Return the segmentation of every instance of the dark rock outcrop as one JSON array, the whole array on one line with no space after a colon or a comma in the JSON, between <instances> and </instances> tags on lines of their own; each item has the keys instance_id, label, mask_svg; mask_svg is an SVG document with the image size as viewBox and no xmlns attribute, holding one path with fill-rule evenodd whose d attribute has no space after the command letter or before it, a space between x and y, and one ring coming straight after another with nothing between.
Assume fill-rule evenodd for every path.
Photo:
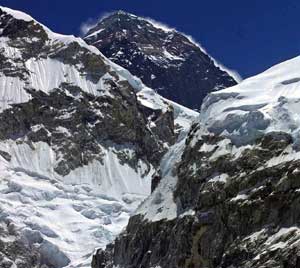
<instances>
[{"instance_id":1,"label":"dark rock outcrop","mask_svg":"<svg viewBox=\"0 0 300 268\"><path fill-rule=\"evenodd\" d=\"M15 267L30 268L36 268L40 267L44 265L43 267L48 268L48 267L41 259L38 249L33 246L30 246L26 237L20 237L12 221L5 221L0 218L0 267L7 268Z\"/></svg>"},{"instance_id":2,"label":"dark rock outcrop","mask_svg":"<svg viewBox=\"0 0 300 268\"><path fill-rule=\"evenodd\" d=\"M184 35L174 30L166 30L145 19L120 11L110 15L102 20L93 28L89 30L85 37L86 42L97 47L102 53L116 63L122 66L138 77L148 86L156 90L161 95L167 98L190 108L199 109L204 98L209 92L235 85L236 81L225 71L221 70L207 54L197 45Z\"/></svg>"},{"instance_id":3,"label":"dark rock outcrop","mask_svg":"<svg viewBox=\"0 0 300 268\"><path fill-rule=\"evenodd\" d=\"M238 268L242 267L253 268L292 268L299 267L300 259L300 209L300 183L299 160L275 161L284 158L287 154L286 149L293 145L293 139L289 134L280 132L271 132L258 139L254 146L242 150L236 154L230 141L219 136L211 135L204 135L195 143L195 139L200 128L196 124L191 131L182 158L176 170L178 181L174 196L177 206L178 217L172 220L149 221L141 215L136 215L130 219L128 227L106 251L100 251L94 257L93 268L118 266L124 268L152 267L173 268L207 267L212 268ZM209 150L202 149L209 146ZM183 214L189 211L194 213ZM102 266L96 265L102 262Z\"/></svg>"},{"instance_id":4,"label":"dark rock outcrop","mask_svg":"<svg viewBox=\"0 0 300 268\"><path fill-rule=\"evenodd\" d=\"M2 125L0 132L1 140L23 138L27 137L27 142L35 142L42 141L55 146L57 153L63 154L64 158L58 165L55 171L62 175L68 174L70 170L90 162L94 159L101 160L101 146L126 144L135 148L137 160L142 158L157 165L165 149L163 143L173 144L174 140L174 120L171 106L168 111L154 110L142 106L137 99L136 90L126 81L119 81L118 74L112 71L101 55L95 54L75 41L68 44L52 41L43 27L34 21L25 21L16 19L0 9L0 26L3 30L0 36L4 36L9 39L9 45L22 51L22 62L17 58L6 58L5 53L1 55L4 65L2 71L3 75L14 77L17 76L29 84L25 89L32 99L26 103L12 104L10 108L0 114ZM57 60L71 66L75 66L87 80L97 83L103 75L109 73L110 77L105 80L105 86L110 95L96 96L88 93L81 88L71 83L61 83L59 88L53 88L50 94L45 93L36 88L31 88L29 82L30 74L25 65L26 60L31 59L48 58Z\"/></svg>"}]
</instances>

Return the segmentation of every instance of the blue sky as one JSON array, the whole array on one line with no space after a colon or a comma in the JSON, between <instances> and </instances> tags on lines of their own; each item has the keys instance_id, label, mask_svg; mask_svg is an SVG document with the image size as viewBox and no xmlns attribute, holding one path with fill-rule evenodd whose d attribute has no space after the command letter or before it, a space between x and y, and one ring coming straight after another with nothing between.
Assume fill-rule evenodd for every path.
<instances>
[{"instance_id":1,"label":"blue sky","mask_svg":"<svg viewBox=\"0 0 300 268\"><path fill-rule=\"evenodd\" d=\"M226 66L235 70L244 78L254 75L270 67L275 64L293 57L300 55L300 37L299 33L300 19L300 0L209 0L205 1L199 0L83 0L0 0L0 5L24 11L57 32L62 33L79 35L81 24L89 19L96 18L107 12L121 9L142 16L150 17L177 29L191 36L205 47L210 54Z\"/></svg>"}]
</instances>

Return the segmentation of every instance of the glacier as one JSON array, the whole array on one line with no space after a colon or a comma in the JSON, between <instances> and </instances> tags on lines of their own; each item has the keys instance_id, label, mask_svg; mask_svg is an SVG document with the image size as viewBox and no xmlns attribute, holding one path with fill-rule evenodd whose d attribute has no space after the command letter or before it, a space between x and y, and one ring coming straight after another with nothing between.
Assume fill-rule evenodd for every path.
<instances>
[{"instance_id":1,"label":"glacier","mask_svg":"<svg viewBox=\"0 0 300 268\"><path fill-rule=\"evenodd\" d=\"M129 144L122 146L114 144L98 144L102 160L96 158L63 174L58 173L56 169L59 164L66 156L58 149L61 144L51 145L44 141L30 141L27 136L21 137L0 138L0 222L14 229L24 244L38 248L44 264L58 268L90 267L92 255L96 248L104 247L116 237L126 225L129 219L140 203L151 193L151 180L156 168L144 159L139 159L134 169L130 164L120 160L120 155L130 158L135 154L135 147ZM95 82L82 71L83 63L70 64L51 56L45 55L25 59L22 48L11 46L10 37L0 36L0 52L7 60L9 65L15 72L24 71L21 75L8 74L0 75L0 113L13 113L12 108L35 101L34 94L46 94L41 96L49 96L63 85L71 85L74 89L82 88L82 93L73 95L67 90L63 93L72 100L81 101L84 92L91 98L115 99L115 94L110 83L114 83L121 87L134 88L137 102L155 111L167 112L172 106L175 122L178 126L177 133L179 140L185 135L198 113L163 98L146 86L137 78L133 76L126 70L108 60L95 47L87 45L81 38L66 36L55 33L25 13L1 7L2 18L9 15L8 22L14 20L31 23L38 26L37 33L44 31L47 36L45 44L60 51L72 45L103 62L105 73ZM54 130L66 140L73 135L67 125L61 125ZM37 133L43 130L49 138L52 133L41 123L29 127L28 132ZM67 110L58 118L63 121L72 118L73 113ZM21 40L27 43L39 41L29 36ZM101 118L107 116L95 108L92 112ZM16 237L2 237L12 242ZM87 125L92 129L97 122ZM163 144L166 150L169 144Z\"/></svg>"}]
</instances>

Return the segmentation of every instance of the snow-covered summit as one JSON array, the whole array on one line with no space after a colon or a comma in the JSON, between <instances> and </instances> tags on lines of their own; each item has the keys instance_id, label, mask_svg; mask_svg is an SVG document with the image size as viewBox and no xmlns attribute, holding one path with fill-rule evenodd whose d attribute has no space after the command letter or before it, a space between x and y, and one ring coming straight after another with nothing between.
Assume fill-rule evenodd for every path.
<instances>
[{"instance_id":1,"label":"snow-covered summit","mask_svg":"<svg viewBox=\"0 0 300 268\"><path fill-rule=\"evenodd\" d=\"M76 37L73 35L65 35L53 32L53 31L46 26L42 24L36 20L28 14L21 11L12 9L2 6L0 6L1 11L2 11L11 16L15 19L18 20L29 22L33 22L43 27L43 28L47 33L50 38L55 39L62 42L69 43L76 41L76 42L80 43L80 45L87 47L95 53L100 54L98 50L93 48L92 46L88 46L81 38Z\"/></svg>"},{"instance_id":2,"label":"snow-covered summit","mask_svg":"<svg viewBox=\"0 0 300 268\"><path fill-rule=\"evenodd\" d=\"M299 136L300 114L299 104L300 100L300 73L299 69L300 63L300 57L296 57L273 67L260 74L245 80L238 85L209 94L202 106L201 117L200 122L204 125L211 131L217 134L222 134L231 138L237 143L246 143L254 140L263 133L274 131L281 131L291 133L295 138Z\"/></svg>"},{"instance_id":3,"label":"snow-covered summit","mask_svg":"<svg viewBox=\"0 0 300 268\"><path fill-rule=\"evenodd\" d=\"M33 21L34 19L29 15L21 11L11 9L7 7L1 6L0 5L0 9L5 12L9 14L15 18L20 20L29 21Z\"/></svg>"},{"instance_id":4,"label":"snow-covered summit","mask_svg":"<svg viewBox=\"0 0 300 268\"><path fill-rule=\"evenodd\" d=\"M81 38L59 34L55 33L45 26L38 22L30 16L20 11L16 11L5 7L0 7L3 12L0 28L2 32L0 36L0 46L2 50L3 59L7 65L5 69L5 76L0 77L0 84L3 85L0 94L2 97L0 106L0 110L8 108L10 104L25 102L31 98L30 94L25 90L29 86L34 89L49 93L52 89L57 88L63 83L71 83L96 96L111 96L106 81L110 79L116 80L120 82L126 81L132 86L135 91L139 92L143 91L147 92L144 98L150 94L155 96L156 102L164 103L159 108L166 110L170 104L169 100L165 100L151 89L146 87L139 78L133 76L127 70L105 58L99 50L93 46L88 45ZM32 32L16 37L23 38L23 44L16 45L8 38L10 33L7 26L13 25L12 21L5 14L10 16L17 21L24 21L30 25L35 25L36 29L33 27ZM32 49L36 50L24 60L24 51ZM99 62L94 64L97 66L89 66L91 61L95 61L97 57ZM193 111L189 111L183 107L183 110L189 114L196 115ZM13 75L7 71L8 63L13 71ZM72 59L65 59L66 53L71 54ZM27 42L31 35L35 35L30 44ZM40 31L43 32L43 36L36 33ZM40 51L37 51L36 47L40 47ZM140 99L143 95L141 92L139 95ZM176 106L176 102L170 105ZM88 55L88 59L83 57Z\"/></svg>"}]
</instances>

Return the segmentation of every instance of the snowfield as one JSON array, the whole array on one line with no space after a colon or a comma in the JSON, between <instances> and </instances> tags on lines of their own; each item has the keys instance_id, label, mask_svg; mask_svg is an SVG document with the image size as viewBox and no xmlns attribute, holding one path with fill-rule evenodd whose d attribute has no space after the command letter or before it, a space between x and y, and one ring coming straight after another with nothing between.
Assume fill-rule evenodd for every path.
<instances>
[{"instance_id":1,"label":"snowfield","mask_svg":"<svg viewBox=\"0 0 300 268\"><path fill-rule=\"evenodd\" d=\"M134 168L125 163L121 163L118 153L122 152L128 156L132 153L130 148L123 149L111 147L101 147L103 154L102 161L94 160L73 170L65 176L58 175L54 170L61 156L56 154L55 150L45 142L30 142L24 137L13 139L0 140L0 222L12 224L25 242L36 246L46 262L56 268L69 267L90 267L92 255L96 248L104 247L116 237L126 225L130 216L144 199L151 194L151 178L155 170L152 166L141 159L138 163L138 168ZM103 58L103 61L116 76L112 77L108 72L102 76L97 83L89 80L79 71L80 66L66 64L61 61L47 57L23 59L20 49L10 46L8 37L0 37L0 46L1 52L17 69L23 67L18 65L23 63L28 73L26 79L4 75L0 75L0 112L9 109L11 105L28 102L32 97L25 88L41 91L47 94L64 83L79 87L84 91L95 96L104 95L113 99L112 93L106 86L105 80L127 81L136 90L138 99L145 106L165 111L172 105L176 123L180 126L182 135L185 135L194 119L199 115L197 113L165 99L143 85L139 79L133 76L126 70L106 59L95 47L89 46L81 39L73 36L66 36L54 33L46 27L42 25L49 38L49 46L58 43L67 45L74 42ZM0 7L3 11L8 13L18 20L36 21L22 12ZM61 127L57 130L67 137L71 135L67 128ZM35 125L35 131L39 130L44 125Z\"/></svg>"},{"instance_id":2,"label":"snowfield","mask_svg":"<svg viewBox=\"0 0 300 268\"><path fill-rule=\"evenodd\" d=\"M300 73L299 69L300 61L300 56L277 65L256 76L247 79L235 86L209 94L202 106L200 121L208 130L217 134L221 134L228 137L238 145L250 143L261 134L273 131L283 131L292 134L294 138L298 139L299 135L300 117L300 110L299 106L300 96Z\"/></svg>"},{"instance_id":3,"label":"snowfield","mask_svg":"<svg viewBox=\"0 0 300 268\"><path fill-rule=\"evenodd\" d=\"M1 220L12 221L23 237L31 243L39 243L43 254L54 267L90 267L92 253L96 248L103 247L114 239L120 232L139 203L150 194L151 171L147 177L142 178L141 173L135 173L133 169L119 163L117 156L111 152L107 152L103 166L97 162L75 170L64 178L59 176L52 170L55 165L54 153L48 145L42 142L33 145L34 150L27 145L19 145L12 142L0 144L1 150L8 152L13 156L10 163L0 156L0 171L1 175L0 186L0 214Z\"/></svg>"},{"instance_id":4,"label":"snowfield","mask_svg":"<svg viewBox=\"0 0 300 268\"><path fill-rule=\"evenodd\" d=\"M210 161L228 153L236 160L244 150L254 148L253 144L257 138L266 133L273 132L286 132L292 134L294 141L293 146L287 147L283 154L270 159L261 169L274 166L283 163L300 159L299 147L300 129L300 56L272 67L259 75L247 79L235 86L215 92L209 94L204 101L199 117L195 122L199 123L199 128L193 134L188 146L193 147L203 135L217 134L226 138L215 144L208 144L204 143L199 152L214 152L210 157ZM173 199L173 194L177 181L176 173L171 170L178 163L185 148L185 137L172 147L161 162L162 180L152 195L141 204L136 213L143 215L148 221L157 221L163 219L171 220L182 215L178 215L176 205ZM229 174L220 174L210 179L210 183L219 182L226 183ZM235 197L231 201L245 200L248 196L240 194Z\"/></svg>"},{"instance_id":5,"label":"snowfield","mask_svg":"<svg viewBox=\"0 0 300 268\"><path fill-rule=\"evenodd\" d=\"M90 267L92 256L96 248L104 247L118 235L126 225L131 215L140 214L149 221L170 220L179 216L194 215L195 211L191 209L178 215L178 209L173 199L173 195L178 180L175 170L187 146L193 148L201 137L213 133L226 138L211 144L203 143L198 152L211 152L209 161L228 154L238 158L243 150L251 147L256 139L266 133L274 131L283 131L291 134L296 142L285 150L283 154L272 158L265 163L266 167L271 167L287 161L300 159L299 147L300 129L300 56L273 67L261 74L245 80L238 85L209 94L203 103L200 115L196 112L163 98L127 71L105 58L96 48L89 46L80 38L60 35L43 26L52 45L57 42L65 45L75 42L103 58L103 64L109 66L111 73L107 72L96 82L88 80L80 71L76 64L71 65L49 57L22 59L21 49L10 47L8 38L0 37L0 49L4 56L15 65L23 63L28 73L27 78L0 75L0 113L12 106L10 105L28 102L32 97L27 88L43 92L47 94L64 83L76 86L93 96L103 95L112 99L114 96L107 85L106 80L113 82L128 82L135 90L137 99L142 105L151 109L165 112L172 107L178 136L175 145L171 146L160 162L161 182L150 196L152 175L158 171L145 160L140 159L134 168L127 161L122 162L118 154L122 153L131 160L135 152L130 145L115 149L112 139L106 147L99 142L103 155L100 160L96 158L81 166L68 170L67 175L59 175L55 170L62 155L45 142L33 142L25 137L0 140L0 224L10 223L21 236L23 241L38 248L43 258L44 262L56 268ZM278 237L295 230L299 233L298 229L280 229L277 235L270 238L265 244L273 248L281 248L286 244L277 243ZM226 184L230 178L229 174L223 172L210 177L209 183ZM21 20L32 21L31 17L23 13L0 7L4 11ZM235 203L247 200L248 194L239 193L230 200ZM72 135L67 128L60 126L58 131L66 137ZM200 125L191 135L187 137L191 124L195 122ZM174 59L174 55L165 50L165 56ZM44 127L41 123L32 127L38 130ZM198 167L190 164L193 173ZM255 239L256 233L249 239ZM23 66L13 66L19 68Z\"/></svg>"}]
</instances>

